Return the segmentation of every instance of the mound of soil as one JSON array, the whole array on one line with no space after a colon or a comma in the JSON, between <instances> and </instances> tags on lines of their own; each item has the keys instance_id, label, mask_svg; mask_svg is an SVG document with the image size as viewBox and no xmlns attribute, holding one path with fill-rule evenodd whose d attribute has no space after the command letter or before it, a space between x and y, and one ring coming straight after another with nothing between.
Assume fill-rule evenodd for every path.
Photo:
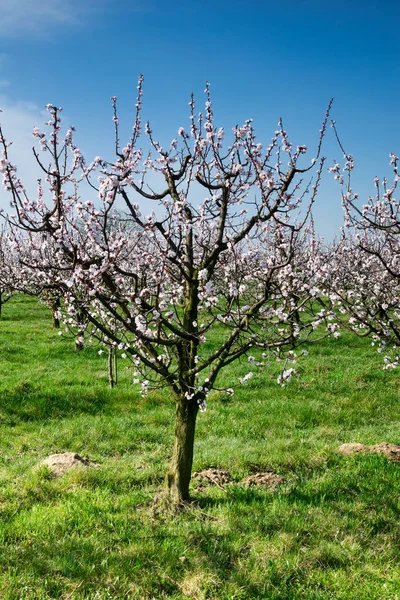
<instances>
[{"instance_id":1,"label":"mound of soil","mask_svg":"<svg viewBox=\"0 0 400 600\"><path fill-rule=\"evenodd\" d=\"M370 451L373 452L384 454L388 459L396 462L400 462L400 446L390 443L384 442L380 442L382 443L376 445L370 446Z\"/></svg>"},{"instance_id":2,"label":"mound of soil","mask_svg":"<svg viewBox=\"0 0 400 600\"><path fill-rule=\"evenodd\" d=\"M98 468L100 465L91 461L88 459L80 456L79 454L71 452L66 452L61 454L55 454L51 455L42 461L39 466L47 466L48 468L55 477L61 476L71 469L79 467L88 468Z\"/></svg>"},{"instance_id":3,"label":"mound of soil","mask_svg":"<svg viewBox=\"0 0 400 600\"><path fill-rule=\"evenodd\" d=\"M337 450L337 452L346 456L362 453L365 453L369 451L369 446L359 443L345 443L340 446Z\"/></svg>"},{"instance_id":4,"label":"mound of soil","mask_svg":"<svg viewBox=\"0 0 400 600\"><path fill-rule=\"evenodd\" d=\"M210 483L214 484L219 485L227 484L231 482L231 476L229 472L225 470L209 468L193 474L193 479L197 480L199 483L204 484Z\"/></svg>"},{"instance_id":5,"label":"mound of soil","mask_svg":"<svg viewBox=\"0 0 400 600\"><path fill-rule=\"evenodd\" d=\"M274 489L281 485L286 481L284 477L276 473L271 471L267 472L259 472L249 476L245 479L243 483L248 487L253 486L261 486L270 488Z\"/></svg>"},{"instance_id":6,"label":"mound of soil","mask_svg":"<svg viewBox=\"0 0 400 600\"><path fill-rule=\"evenodd\" d=\"M366 445L358 443L353 443L343 444L336 450L340 453L344 455L352 455L362 453L376 453L385 455L388 459L400 463L400 446L390 443L384 442L374 445Z\"/></svg>"}]
</instances>

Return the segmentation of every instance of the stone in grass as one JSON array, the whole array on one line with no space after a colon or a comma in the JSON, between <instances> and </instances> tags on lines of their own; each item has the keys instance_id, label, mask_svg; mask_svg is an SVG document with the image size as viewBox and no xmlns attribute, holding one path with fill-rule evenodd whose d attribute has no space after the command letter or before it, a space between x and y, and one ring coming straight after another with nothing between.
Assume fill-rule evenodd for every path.
<instances>
[{"instance_id":1,"label":"stone in grass","mask_svg":"<svg viewBox=\"0 0 400 600\"><path fill-rule=\"evenodd\" d=\"M382 454L386 456L389 460L400 463L400 446L390 443L384 442L374 445L366 445L358 443L353 443L343 444L336 450L340 453L344 455L350 455L362 453L369 453L369 452Z\"/></svg>"},{"instance_id":2,"label":"stone in grass","mask_svg":"<svg viewBox=\"0 0 400 600\"><path fill-rule=\"evenodd\" d=\"M261 486L266 487L272 489L276 489L280 485L285 484L286 480L283 476L271 471L266 472L258 472L253 474L249 476L243 481L244 485L248 487L253 486Z\"/></svg>"},{"instance_id":3,"label":"stone in grass","mask_svg":"<svg viewBox=\"0 0 400 600\"><path fill-rule=\"evenodd\" d=\"M39 467L46 466L55 477L60 477L70 470L78 467L89 468L98 468L100 465L89 460L89 459L82 457L78 454L73 452L67 452L60 454L54 454L49 456L40 463Z\"/></svg>"},{"instance_id":4,"label":"stone in grass","mask_svg":"<svg viewBox=\"0 0 400 600\"><path fill-rule=\"evenodd\" d=\"M193 473L193 479L204 485L208 483L219 485L227 484L231 482L231 477L229 472L225 470L209 468L201 471Z\"/></svg>"}]
</instances>

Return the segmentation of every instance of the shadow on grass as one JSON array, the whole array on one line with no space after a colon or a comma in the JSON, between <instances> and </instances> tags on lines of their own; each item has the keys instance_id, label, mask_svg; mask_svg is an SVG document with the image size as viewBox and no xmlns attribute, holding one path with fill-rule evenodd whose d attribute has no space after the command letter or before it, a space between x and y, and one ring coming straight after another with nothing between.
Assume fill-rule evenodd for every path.
<instances>
[{"instance_id":1,"label":"shadow on grass","mask_svg":"<svg viewBox=\"0 0 400 600\"><path fill-rule=\"evenodd\" d=\"M249 549L245 546L238 549L234 532L219 535L210 530L188 535L187 531L180 533L162 531L147 535L138 534L122 545L118 539L110 540L106 546L72 532L70 538L42 540L26 539L1 559L0 564L5 577L17 568L26 580L42 580L43 590L49 591L49 587L59 597L76 582L83 581L76 598L87 598L98 590L105 590L110 580L115 582L111 591L115 594L104 598L169 597L190 588L191 582L203 589L211 585L214 594L222 591L227 582L234 583L237 588L243 590L243 596L235 594L234 598L262 598L267 590L277 585L287 591L293 587L301 574L301 568L286 569L283 573L271 561L263 572L263 582L250 582L247 570L238 566L238 559L247 557ZM130 582L134 582L142 596L125 596L129 590ZM187 553L189 542L191 549Z\"/></svg>"},{"instance_id":2,"label":"shadow on grass","mask_svg":"<svg viewBox=\"0 0 400 600\"><path fill-rule=\"evenodd\" d=\"M0 424L14 426L21 422L42 421L72 416L79 413L94 415L101 413L111 402L110 396L105 389L92 391L85 390L73 392L66 394L64 390L60 390L60 393L52 392L46 392L42 393L27 383L17 386L14 390L2 392L0 399Z\"/></svg>"},{"instance_id":3,"label":"shadow on grass","mask_svg":"<svg viewBox=\"0 0 400 600\"><path fill-rule=\"evenodd\" d=\"M57 598L77 582L84 581L76 598L85 598L115 581L104 598L141 597L171 597L181 593L191 581L200 587L187 588L202 597L221 597L227 584L244 593L234 598L300 598L307 578L307 561L324 570L335 572L348 567L349 555L340 545L332 542L331 529L336 529L343 516L343 507L331 501L336 499L346 503L345 514L353 517L365 547L374 546L376 534L390 532L390 523L398 522L399 507L392 497L396 487L393 482L376 495L376 485L359 486L353 515L350 511L354 497L345 494L347 486L355 485L356 478L345 477L345 465L343 473L331 473L331 493L321 488L322 483L300 480L297 485L274 493L235 484L229 487L229 495L215 489L195 490L194 505L178 514L167 510L158 515L148 510L152 502L141 502L127 513L116 505L109 515L95 506L88 506L81 526L79 501L73 500L67 512L59 513L49 504L49 515L55 525L41 535L30 533L28 528L22 536L20 527L4 539L10 549L0 557L0 571L11 573L16 567L26 580L39 578L50 585ZM269 557L269 541L280 534L288 536L288 548L274 558L262 559L259 566L255 565L252 538L265 545L259 556ZM321 581L314 580L318 598L332 597ZM319 538L314 538L319 519L331 521L332 526L319 531ZM317 506L323 506L328 499L330 503L326 516L312 510ZM371 472L367 458L359 465L365 477ZM391 465L385 470L382 464L383 473L375 475L386 478L390 475ZM143 596L135 596L130 586L134 583ZM307 547L309 558L299 551ZM93 519L93 531L90 530L90 515ZM220 513L222 517L222 528L218 527ZM367 510L371 505L376 507L376 511ZM382 517L382 506L387 518Z\"/></svg>"},{"instance_id":4,"label":"shadow on grass","mask_svg":"<svg viewBox=\"0 0 400 600\"><path fill-rule=\"evenodd\" d=\"M18 423L27 422L44 421L81 415L90 415L95 416L101 414L113 415L147 413L154 414L155 424L163 427L169 423L169 419L173 412L169 411L167 421L165 415L165 407L170 407L171 400L167 393L155 393L146 398L141 398L133 386L127 385L126 381L112 389L107 386L108 382L103 379L99 378L92 382L85 380L54 383L47 381L42 387L40 381L22 381L10 388L0 391L0 425L16 426Z\"/></svg>"}]
</instances>

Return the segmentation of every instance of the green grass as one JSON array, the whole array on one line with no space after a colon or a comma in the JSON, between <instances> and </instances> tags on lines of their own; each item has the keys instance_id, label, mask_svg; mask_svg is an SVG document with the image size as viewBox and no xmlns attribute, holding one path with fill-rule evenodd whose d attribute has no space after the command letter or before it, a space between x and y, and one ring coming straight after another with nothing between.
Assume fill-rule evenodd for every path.
<instances>
[{"instance_id":1,"label":"green grass","mask_svg":"<svg viewBox=\"0 0 400 600\"><path fill-rule=\"evenodd\" d=\"M131 385L132 373L120 359L120 384L109 390L105 355L99 356L95 347L76 352L72 341L53 332L48 309L21 295L5 305L0 325L0 594L1 600L89 599L94 600L153 599L293 599L394 600L400 597L400 467L377 454L344 458L336 453L337 446L345 442L377 443L383 441L400 443L398 402L400 382L397 373L383 371L381 358L367 341L346 336L311 347L299 376L282 389L276 383L277 369L265 370L237 390L233 400L218 392L211 397L207 412L198 418L194 471L213 466L230 470L234 482L225 491L214 486L193 487L194 505L180 513L152 501L161 488L172 447L174 409L167 391L142 399ZM98 469L71 472L62 478L52 479L46 470L33 468L48 454L73 450L103 465ZM287 483L276 492L242 486L242 479L253 471L271 469L285 476ZM222 384L229 386L250 369L245 360L224 372Z\"/></svg>"}]
</instances>

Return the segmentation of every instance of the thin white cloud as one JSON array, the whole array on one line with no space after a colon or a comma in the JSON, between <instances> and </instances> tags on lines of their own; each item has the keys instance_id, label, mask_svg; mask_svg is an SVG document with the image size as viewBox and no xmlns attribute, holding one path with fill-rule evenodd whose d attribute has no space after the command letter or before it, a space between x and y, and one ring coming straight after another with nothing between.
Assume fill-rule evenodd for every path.
<instances>
[{"instance_id":1,"label":"thin white cloud","mask_svg":"<svg viewBox=\"0 0 400 600\"><path fill-rule=\"evenodd\" d=\"M27 189L29 193L34 193L36 189L36 181L38 177L42 176L35 161L32 151L33 141L32 130L35 125L42 126L46 119L46 114L35 105L26 103L10 103L5 97L0 97L0 107L2 111L0 114L0 121L4 135L8 142L12 142L12 144L8 149L10 162L17 165L18 173ZM5 191L0 182L0 207L4 209L9 209L10 196Z\"/></svg>"},{"instance_id":2,"label":"thin white cloud","mask_svg":"<svg viewBox=\"0 0 400 600\"><path fill-rule=\"evenodd\" d=\"M44 174L34 157L32 150L33 145L38 149L38 145L32 134L33 128L37 125L41 131L48 133L48 128L44 125L49 119L48 112L32 102L14 102L3 92L0 96L0 124L7 142L13 142L8 149L8 157L11 163L17 167L17 174L26 189L30 199L35 199L37 192L37 179L41 177L44 181ZM98 131L92 131L77 130L75 140L88 163L92 161L95 156L100 155L107 159L112 159L114 155L114 142L111 134L110 140L100 136ZM14 210L10 208L11 195L4 188L2 184L2 177L0 174L0 208L8 212ZM96 200L96 193L87 185L81 184L80 193L84 199ZM141 204L143 212L147 213L156 208L151 201L144 200ZM158 190L161 183L157 177L150 177L147 182L152 188ZM62 127L68 127L71 122L70 117L63 111L62 116ZM51 158L49 153L39 153L46 167ZM46 198L49 199L48 188L44 182ZM0 157L2 148L0 146Z\"/></svg>"},{"instance_id":3,"label":"thin white cloud","mask_svg":"<svg viewBox=\"0 0 400 600\"><path fill-rule=\"evenodd\" d=\"M78 25L81 19L82 15L86 12L84 7L87 2L76 0L0 0L0 35L3 37L13 37L30 36L37 37L49 32L54 28L58 29L59 25Z\"/></svg>"},{"instance_id":4,"label":"thin white cloud","mask_svg":"<svg viewBox=\"0 0 400 600\"><path fill-rule=\"evenodd\" d=\"M77 28L85 25L90 21L92 27L95 18L101 15L110 18L118 18L133 12L140 12L152 10L152 0L147 0L146 4L141 0L120 0L116 3L112 0L0 0L0 37L5 38L39 38L56 36L62 31L68 31L72 28ZM5 55L0 54L0 66Z\"/></svg>"},{"instance_id":5,"label":"thin white cloud","mask_svg":"<svg viewBox=\"0 0 400 600\"><path fill-rule=\"evenodd\" d=\"M47 111L30 102L13 102L4 94L0 96L0 123L6 142L11 144L8 148L8 160L17 167L17 174L24 186L30 199L35 199L37 192L37 179L41 178L44 184L45 198L49 198L47 186L44 182L45 176L41 168L38 164L33 154L32 147L34 146L39 150L37 141L32 134L34 127L38 126L41 131L49 135L49 129L45 124L50 117ZM96 141L81 131L81 135L77 135L77 142L85 138L85 147L80 148L89 163L97 154L102 155L101 150L96 147ZM11 196L2 185L2 178L0 175L0 208L9 213ZM82 185L81 193L93 199L93 191L91 187ZM38 152L45 167L51 159L49 153ZM68 115L62 112L63 128L70 123ZM2 148L0 147L0 157Z\"/></svg>"}]
</instances>

